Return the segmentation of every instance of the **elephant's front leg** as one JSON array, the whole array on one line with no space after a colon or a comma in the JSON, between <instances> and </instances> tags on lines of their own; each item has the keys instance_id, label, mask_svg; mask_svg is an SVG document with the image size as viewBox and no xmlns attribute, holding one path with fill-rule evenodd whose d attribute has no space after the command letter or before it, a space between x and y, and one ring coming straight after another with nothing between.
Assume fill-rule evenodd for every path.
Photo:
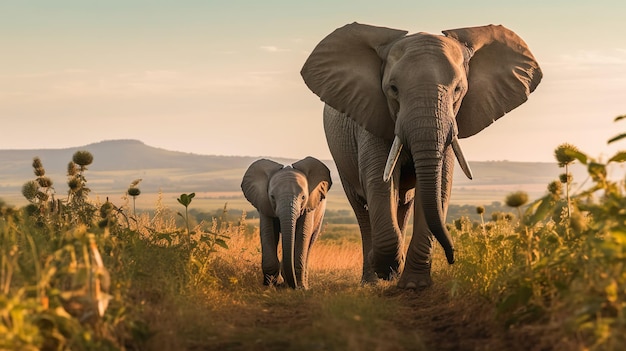
<instances>
[{"instance_id":1,"label":"elephant's front leg","mask_svg":"<svg viewBox=\"0 0 626 351\"><path fill-rule=\"evenodd\" d=\"M359 161L363 186L366 194L371 231L372 250L369 257L373 268L379 278L390 279L402 270L404 260L403 239L403 234L399 224L398 216L398 196L399 173L395 174L392 181L384 182L382 175L386 162L389 146L384 140L373 137L361 146ZM402 218L402 226L406 218Z\"/></svg>"},{"instance_id":2,"label":"elephant's front leg","mask_svg":"<svg viewBox=\"0 0 626 351\"><path fill-rule=\"evenodd\" d=\"M260 233L261 241L262 259L263 285L277 285L280 281L280 264L277 253L277 249L279 238L279 230L280 226L277 218L273 218L262 214L260 214Z\"/></svg>"}]
</instances>

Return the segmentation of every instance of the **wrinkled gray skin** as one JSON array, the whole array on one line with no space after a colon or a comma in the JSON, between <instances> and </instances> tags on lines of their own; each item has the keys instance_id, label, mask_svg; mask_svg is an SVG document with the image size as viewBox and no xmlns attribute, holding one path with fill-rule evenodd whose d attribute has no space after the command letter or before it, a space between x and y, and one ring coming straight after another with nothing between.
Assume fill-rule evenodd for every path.
<instances>
[{"instance_id":1,"label":"wrinkled gray skin","mask_svg":"<svg viewBox=\"0 0 626 351\"><path fill-rule=\"evenodd\" d=\"M285 166L271 160L263 159L254 162L245 173L241 186L243 193L250 203L259 211L262 254L262 268L265 285L274 285L280 282L281 268L277 252L280 235L282 235L283 260L282 265L282 277L291 288L308 288L308 262L310 250L320 232L326 205L326 195L332 184L329 169L320 161L310 156L289 166Z\"/></svg>"},{"instance_id":2,"label":"wrinkled gray skin","mask_svg":"<svg viewBox=\"0 0 626 351\"><path fill-rule=\"evenodd\" d=\"M372 282L380 278L389 279L401 271L398 287L420 289L431 285L431 254L435 237L444 249L449 264L454 262L454 247L445 223L451 188L455 157L467 176L471 178L471 172L459 146L458 139L474 135L511 110L523 103L540 82L542 75L540 68L523 40L511 31L501 26L485 26L444 31L445 36L420 33L409 35L404 31L353 23L337 29L318 44L306 62L301 73L308 87L325 102L324 123L328 144L337 166L344 189L357 217L363 241L363 282ZM414 217L413 235L405 256L403 245L404 232L412 209Z\"/></svg>"}]
</instances>

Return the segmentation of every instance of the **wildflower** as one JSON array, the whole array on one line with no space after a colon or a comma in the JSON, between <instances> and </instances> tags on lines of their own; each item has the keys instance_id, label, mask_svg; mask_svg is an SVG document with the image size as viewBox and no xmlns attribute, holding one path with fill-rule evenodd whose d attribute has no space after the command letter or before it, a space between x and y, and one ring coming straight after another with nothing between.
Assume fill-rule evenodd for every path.
<instances>
[{"instance_id":1,"label":"wildflower","mask_svg":"<svg viewBox=\"0 0 626 351\"><path fill-rule=\"evenodd\" d=\"M27 200L32 201L37 195L38 189L38 185L36 181L30 181L26 183L25 183L22 188L22 194Z\"/></svg>"},{"instance_id":2,"label":"wildflower","mask_svg":"<svg viewBox=\"0 0 626 351\"><path fill-rule=\"evenodd\" d=\"M68 180L68 185L71 191L75 191L74 192L81 188L82 184L80 180L76 177L73 177Z\"/></svg>"},{"instance_id":3,"label":"wildflower","mask_svg":"<svg viewBox=\"0 0 626 351\"><path fill-rule=\"evenodd\" d=\"M78 174L79 171L76 165L77 164L73 162L69 162L67 168L67 175L69 176L73 176L77 174Z\"/></svg>"},{"instance_id":4,"label":"wildflower","mask_svg":"<svg viewBox=\"0 0 626 351\"><path fill-rule=\"evenodd\" d=\"M87 151L76 151L78 152L74 153L73 158L72 157L73 162L82 167L89 165L93 162L93 157L91 153Z\"/></svg>"},{"instance_id":5,"label":"wildflower","mask_svg":"<svg viewBox=\"0 0 626 351\"><path fill-rule=\"evenodd\" d=\"M564 184L568 184L572 182L573 178L571 174L565 173L561 174L560 173L559 178L560 182Z\"/></svg>"},{"instance_id":6,"label":"wildflower","mask_svg":"<svg viewBox=\"0 0 626 351\"><path fill-rule=\"evenodd\" d=\"M139 196L141 192L139 188L134 187L131 187L127 190L127 194L130 196L134 197Z\"/></svg>"},{"instance_id":7,"label":"wildflower","mask_svg":"<svg viewBox=\"0 0 626 351\"><path fill-rule=\"evenodd\" d=\"M41 161L39 157L35 157L33 160L32 166L34 170L34 174L38 177L44 176L45 174L45 170Z\"/></svg>"},{"instance_id":8,"label":"wildflower","mask_svg":"<svg viewBox=\"0 0 626 351\"><path fill-rule=\"evenodd\" d=\"M572 163L576 159L570 153L577 153L581 152L574 146L566 143L560 145L556 148L554 153L555 157L558 162L559 167L563 167Z\"/></svg>"},{"instance_id":9,"label":"wildflower","mask_svg":"<svg viewBox=\"0 0 626 351\"><path fill-rule=\"evenodd\" d=\"M563 190L562 183L559 181L552 181L548 186L548 190L553 196L553 197L559 199L562 194L562 188Z\"/></svg>"},{"instance_id":10,"label":"wildflower","mask_svg":"<svg viewBox=\"0 0 626 351\"><path fill-rule=\"evenodd\" d=\"M42 176L36 179L40 187L45 187L43 188L50 187L51 187L53 183L51 179L48 177L44 177Z\"/></svg>"},{"instance_id":11,"label":"wildflower","mask_svg":"<svg viewBox=\"0 0 626 351\"><path fill-rule=\"evenodd\" d=\"M510 194L507 196L505 201L507 206L517 208L521 206L522 206L528 202L528 194L522 191L518 191Z\"/></svg>"}]
</instances>

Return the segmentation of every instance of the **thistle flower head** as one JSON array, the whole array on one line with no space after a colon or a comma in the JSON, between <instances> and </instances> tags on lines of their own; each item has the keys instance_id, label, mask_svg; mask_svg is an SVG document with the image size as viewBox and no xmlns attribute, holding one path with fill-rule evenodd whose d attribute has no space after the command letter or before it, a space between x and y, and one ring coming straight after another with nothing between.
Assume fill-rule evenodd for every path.
<instances>
[{"instance_id":1,"label":"thistle flower head","mask_svg":"<svg viewBox=\"0 0 626 351\"><path fill-rule=\"evenodd\" d=\"M74 153L73 158L72 157L73 162L82 167L89 165L93 162L93 157L91 153L87 151L78 151Z\"/></svg>"},{"instance_id":2,"label":"thistle flower head","mask_svg":"<svg viewBox=\"0 0 626 351\"><path fill-rule=\"evenodd\" d=\"M139 196L141 192L139 188L134 187L131 187L127 190L127 194L130 196L134 197Z\"/></svg>"},{"instance_id":3,"label":"thistle flower head","mask_svg":"<svg viewBox=\"0 0 626 351\"><path fill-rule=\"evenodd\" d=\"M67 174L68 176L72 176L76 175L79 171L77 167L77 164L72 161L71 160L68 164L67 169Z\"/></svg>"},{"instance_id":4,"label":"thistle flower head","mask_svg":"<svg viewBox=\"0 0 626 351\"><path fill-rule=\"evenodd\" d=\"M563 187L561 182L559 181L552 181L548 186L548 190L555 198L559 198L562 194L562 189Z\"/></svg>"},{"instance_id":5,"label":"thistle flower head","mask_svg":"<svg viewBox=\"0 0 626 351\"><path fill-rule=\"evenodd\" d=\"M43 165L39 157L34 157L33 160L32 167L36 169L39 168L43 168Z\"/></svg>"},{"instance_id":6,"label":"thistle flower head","mask_svg":"<svg viewBox=\"0 0 626 351\"><path fill-rule=\"evenodd\" d=\"M568 152L569 151L578 153L579 151L577 147L567 143L565 143L560 145L555 149L554 154L559 166L559 167L563 167L572 163L575 159L574 157L569 155Z\"/></svg>"},{"instance_id":7,"label":"thistle flower head","mask_svg":"<svg viewBox=\"0 0 626 351\"><path fill-rule=\"evenodd\" d=\"M82 185L80 179L77 178L77 177L73 177L68 180L68 187L69 187L71 191L77 191L81 186Z\"/></svg>"},{"instance_id":8,"label":"thistle flower head","mask_svg":"<svg viewBox=\"0 0 626 351\"><path fill-rule=\"evenodd\" d=\"M53 183L51 179L48 177L42 177L44 176L37 178L37 181L40 187L45 187L43 188L50 187L51 187Z\"/></svg>"},{"instance_id":9,"label":"thistle flower head","mask_svg":"<svg viewBox=\"0 0 626 351\"><path fill-rule=\"evenodd\" d=\"M47 201L49 199L49 195L41 191L37 191L36 196L36 198L43 202Z\"/></svg>"},{"instance_id":10,"label":"thistle flower head","mask_svg":"<svg viewBox=\"0 0 626 351\"><path fill-rule=\"evenodd\" d=\"M528 195L527 193L522 191L518 191L510 194L506 197L505 202L507 206L515 208L522 206L528 202Z\"/></svg>"},{"instance_id":11,"label":"thistle flower head","mask_svg":"<svg viewBox=\"0 0 626 351\"><path fill-rule=\"evenodd\" d=\"M573 181L573 177L571 174L565 173L563 173L559 175L559 179L561 183L568 184L572 182Z\"/></svg>"},{"instance_id":12,"label":"thistle flower head","mask_svg":"<svg viewBox=\"0 0 626 351\"><path fill-rule=\"evenodd\" d=\"M107 201L100 207L100 214L101 218L107 218L111 213L114 209L114 208L113 204Z\"/></svg>"},{"instance_id":13,"label":"thistle flower head","mask_svg":"<svg viewBox=\"0 0 626 351\"><path fill-rule=\"evenodd\" d=\"M484 206L477 206L476 209L477 214L480 214L481 215L485 213L485 209Z\"/></svg>"},{"instance_id":14,"label":"thistle flower head","mask_svg":"<svg viewBox=\"0 0 626 351\"><path fill-rule=\"evenodd\" d=\"M41 161L39 157L35 157L33 160L32 166L34 170L34 174L38 177L45 175L45 170Z\"/></svg>"},{"instance_id":15,"label":"thistle flower head","mask_svg":"<svg viewBox=\"0 0 626 351\"><path fill-rule=\"evenodd\" d=\"M22 186L22 194L27 200L31 201L35 199L37 195L38 189L38 185L36 181L33 180L26 183Z\"/></svg>"}]
</instances>

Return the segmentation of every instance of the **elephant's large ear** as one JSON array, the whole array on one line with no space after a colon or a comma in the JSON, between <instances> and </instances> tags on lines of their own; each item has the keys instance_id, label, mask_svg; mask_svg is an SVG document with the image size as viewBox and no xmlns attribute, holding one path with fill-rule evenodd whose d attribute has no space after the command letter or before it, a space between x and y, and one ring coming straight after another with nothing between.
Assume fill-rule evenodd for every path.
<instances>
[{"instance_id":1,"label":"elephant's large ear","mask_svg":"<svg viewBox=\"0 0 626 351\"><path fill-rule=\"evenodd\" d=\"M259 212L269 216L275 217L274 211L269 198L268 189L269 181L273 174L283 168L283 165L267 159L260 159L251 164L245 173L241 184L241 188L246 198Z\"/></svg>"},{"instance_id":2,"label":"elephant's large ear","mask_svg":"<svg viewBox=\"0 0 626 351\"><path fill-rule=\"evenodd\" d=\"M317 45L303 66L301 74L307 86L327 104L340 112L345 113L370 132L376 135L390 139L394 137L394 123L391 117L386 99L381 87L383 58L379 55L383 53L386 45L406 35L406 31L360 24L356 22L337 29L326 37Z\"/></svg>"},{"instance_id":3,"label":"elephant's large ear","mask_svg":"<svg viewBox=\"0 0 626 351\"><path fill-rule=\"evenodd\" d=\"M306 175L309 189L309 199L307 205L307 209L311 210L316 208L319 204L326 196L332 185L330 171L326 166L326 165L317 159L310 156L291 165L293 168L302 172Z\"/></svg>"},{"instance_id":4,"label":"elephant's large ear","mask_svg":"<svg viewBox=\"0 0 626 351\"><path fill-rule=\"evenodd\" d=\"M476 134L502 116L513 109L524 103L540 82L542 77L541 69L524 41L512 31L502 26L487 26L457 29L442 31L447 36L453 38L468 47L471 55L469 63L468 91L463 100L456 118L460 138L467 137Z\"/></svg>"}]
</instances>

